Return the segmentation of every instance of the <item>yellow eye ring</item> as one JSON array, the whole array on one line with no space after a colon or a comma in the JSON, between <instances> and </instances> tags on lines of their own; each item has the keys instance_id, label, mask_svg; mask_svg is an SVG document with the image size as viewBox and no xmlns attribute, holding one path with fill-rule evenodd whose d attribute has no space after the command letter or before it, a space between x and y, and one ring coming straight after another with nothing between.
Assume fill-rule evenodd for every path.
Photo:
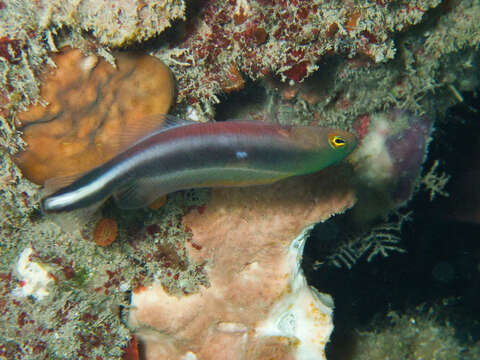
<instances>
[{"instance_id":1,"label":"yellow eye ring","mask_svg":"<svg viewBox=\"0 0 480 360\"><path fill-rule=\"evenodd\" d=\"M346 140L342 137L337 135L331 134L330 134L328 138L330 146L334 149L337 149L346 146Z\"/></svg>"}]
</instances>

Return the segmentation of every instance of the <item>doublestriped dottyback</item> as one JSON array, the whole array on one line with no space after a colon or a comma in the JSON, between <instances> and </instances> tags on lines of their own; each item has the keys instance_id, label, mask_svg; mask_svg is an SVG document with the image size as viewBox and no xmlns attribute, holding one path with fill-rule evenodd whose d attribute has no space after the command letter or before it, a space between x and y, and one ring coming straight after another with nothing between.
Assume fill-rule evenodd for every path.
<instances>
[{"instance_id":1,"label":"doublestriped dottyback","mask_svg":"<svg viewBox=\"0 0 480 360\"><path fill-rule=\"evenodd\" d=\"M92 206L103 201L112 195L120 208L131 209L147 206L163 195L182 189L205 187L232 186L242 186L272 183L288 177L316 172L345 158L356 147L356 137L352 134L341 130L311 126L282 126L275 124L252 121L234 121L207 123L186 122L168 117L163 127L138 141L109 161L87 173L71 184L42 199L42 206L45 212L63 212Z\"/></svg>"}]
</instances>

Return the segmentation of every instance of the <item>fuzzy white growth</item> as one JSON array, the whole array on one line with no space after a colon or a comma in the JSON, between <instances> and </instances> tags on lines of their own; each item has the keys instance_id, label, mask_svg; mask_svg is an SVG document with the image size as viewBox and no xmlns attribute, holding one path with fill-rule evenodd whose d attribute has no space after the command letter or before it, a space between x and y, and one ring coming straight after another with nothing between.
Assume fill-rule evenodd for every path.
<instances>
[{"instance_id":1,"label":"fuzzy white growth","mask_svg":"<svg viewBox=\"0 0 480 360\"><path fill-rule=\"evenodd\" d=\"M364 179L366 183L376 185L389 181L392 175L393 161L386 146L387 137L391 134L391 130L388 121L379 115L372 115L370 127L368 133L362 141L360 146L352 156L352 159L357 165L358 174Z\"/></svg>"},{"instance_id":2,"label":"fuzzy white growth","mask_svg":"<svg viewBox=\"0 0 480 360\"><path fill-rule=\"evenodd\" d=\"M98 57L94 55L91 55L86 57L81 61L80 66L82 71L87 74L91 72L95 67L98 63Z\"/></svg>"},{"instance_id":3,"label":"fuzzy white growth","mask_svg":"<svg viewBox=\"0 0 480 360\"><path fill-rule=\"evenodd\" d=\"M200 118L198 113L196 109L195 108L191 106L187 106L186 118L189 120L193 121L200 122Z\"/></svg>"},{"instance_id":4,"label":"fuzzy white growth","mask_svg":"<svg viewBox=\"0 0 480 360\"><path fill-rule=\"evenodd\" d=\"M228 322L222 322L217 325L217 330L227 333L234 333L238 332L240 333L244 333L248 331L248 329L246 325L240 323Z\"/></svg>"},{"instance_id":5,"label":"fuzzy white growth","mask_svg":"<svg viewBox=\"0 0 480 360\"><path fill-rule=\"evenodd\" d=\"M21 282L21 286L19 286L13 290L13 294L18 297L23 297L32 296L38 300L42 300L49 293L47 289L48 285L54 280L49 275L49 273L45 266L36 262L31 261L30 257L33 252L33 248L28 247L20 254L16 266L16 270Z\"/></svg>"},{"instance_id":6,"label":"fuzzy white growth","mask_svg":"<svg viewBox=\"0 0 480 360\"><path fill-rule=\"evenodd\" d=\"M333 309L333 299L327 294L323 294L308 286L301 267L301 260L306 239L313 225L305 229L290 245L288 256L288 265L290 269L290 282L291 291L280 298L271 311L267 319L260 323L256 329L256 336L278 336L291 338L298 342L295 360L318 360L325 359L325 346L333 329L332 315Z\"/></svg>"},{"instance_id":7,"label":"fuzzy white growth","mask_svg":"<svg viewBox=\"0 0 480 360\"><path fill-rule=\"evenodd\" d=\"M131 288L131 286L129 282L125 282L125 283L120 284L119 289L120 292L125 292L130 290Z\"/></svg>"},{"instance_id":8,"label":"fuzzy white growth","mask_svg":"<svg viewBox=\"0 0 480 360\"><path fill-rule=\"evenodd\" d=\"M188 352L183 356L182 356L181 360L197 360L197 356L193 353L189 351L190 352Z\"/></svg>"}]
</instances>

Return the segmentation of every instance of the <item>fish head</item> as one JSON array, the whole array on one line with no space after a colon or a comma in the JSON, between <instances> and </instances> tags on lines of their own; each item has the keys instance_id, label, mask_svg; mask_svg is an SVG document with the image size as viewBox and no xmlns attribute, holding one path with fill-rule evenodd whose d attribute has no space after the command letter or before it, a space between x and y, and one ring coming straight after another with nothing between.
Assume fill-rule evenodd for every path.
<instances>
[{"instance_id":1,"label":"fish head","mask_svg":"<svg viewBox=\"0 0 480 360\"><path fill-rule=\"evenodd\" d=\"M295 127L290 130L290 138L303 148L303 149L317 153L324 159L325 163L332 164L341 161L351 153L355 148L357 144L357 139L355 135L349 132L340 129L312 126L306 126L302 127Z\"/></svg>"},{"instance_id":2,"label":"fish head","mask_svg":"<svg viewBox=\"0 0 480 360\"><path fill-rule=\"evenodd\" d=\"M327 136L328 140L328 144L332 152L342 159L349 155L356 147L357 143L357 139L355 135L349 132L343 130L337 129L330 129Z\"/></svg>"}]
</instances>

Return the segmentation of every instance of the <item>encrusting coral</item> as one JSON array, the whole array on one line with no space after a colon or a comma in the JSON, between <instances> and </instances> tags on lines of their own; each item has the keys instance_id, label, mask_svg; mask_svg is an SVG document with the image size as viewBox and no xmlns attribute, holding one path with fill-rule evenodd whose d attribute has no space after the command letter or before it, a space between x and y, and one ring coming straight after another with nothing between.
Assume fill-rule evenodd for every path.
<instances>
[{"instance_id":1,"label":"encrusting coral","mask_svg":"<svg viewBox=\"0 0 480 360\"><path fill-rule=\"evenodd\" d=\"M173 101L174 93L174 81L169 69L158 60L150 56L124 53L116 54L116 69L104 60L95 55L83 56L79 50L65 49L53 57L57 67L44 75L40 91L42 98L48 105L38 104L17 115L19 127L27 144L26 149L15 156L16 162L28 179L38 184L43 184L46 179L81 173L101 164L115 155L120 149L119 143L128 135L134 139L153 130L157 124L151 121L141 121L147 116L167 113Z\"/></svg>"},{"instance_id":2,"label":"encrusting coral","mask_svg":"<svg viewBox=\"0 0 480 360\"><path fill-rule=\"evenodd\" d=\"M190 259L204 267L210 286L201 288L199 292L185 296L172 296L159 283L133 293L129 323L144 344L147 359L256 359L325 359L324 349L332 328L332 300L328 295L319 293L307 285L300 266L304 243L312 224L325 220L336 213L343 212L354 204L354 196L349 181L352 172L344 164L322 171L315 175L293 178L268 186L232 189L213 189L210 201L203 207L192 211L183 217L183 225L192 232L187 244Z\"/></svg>"}]
</instances>

